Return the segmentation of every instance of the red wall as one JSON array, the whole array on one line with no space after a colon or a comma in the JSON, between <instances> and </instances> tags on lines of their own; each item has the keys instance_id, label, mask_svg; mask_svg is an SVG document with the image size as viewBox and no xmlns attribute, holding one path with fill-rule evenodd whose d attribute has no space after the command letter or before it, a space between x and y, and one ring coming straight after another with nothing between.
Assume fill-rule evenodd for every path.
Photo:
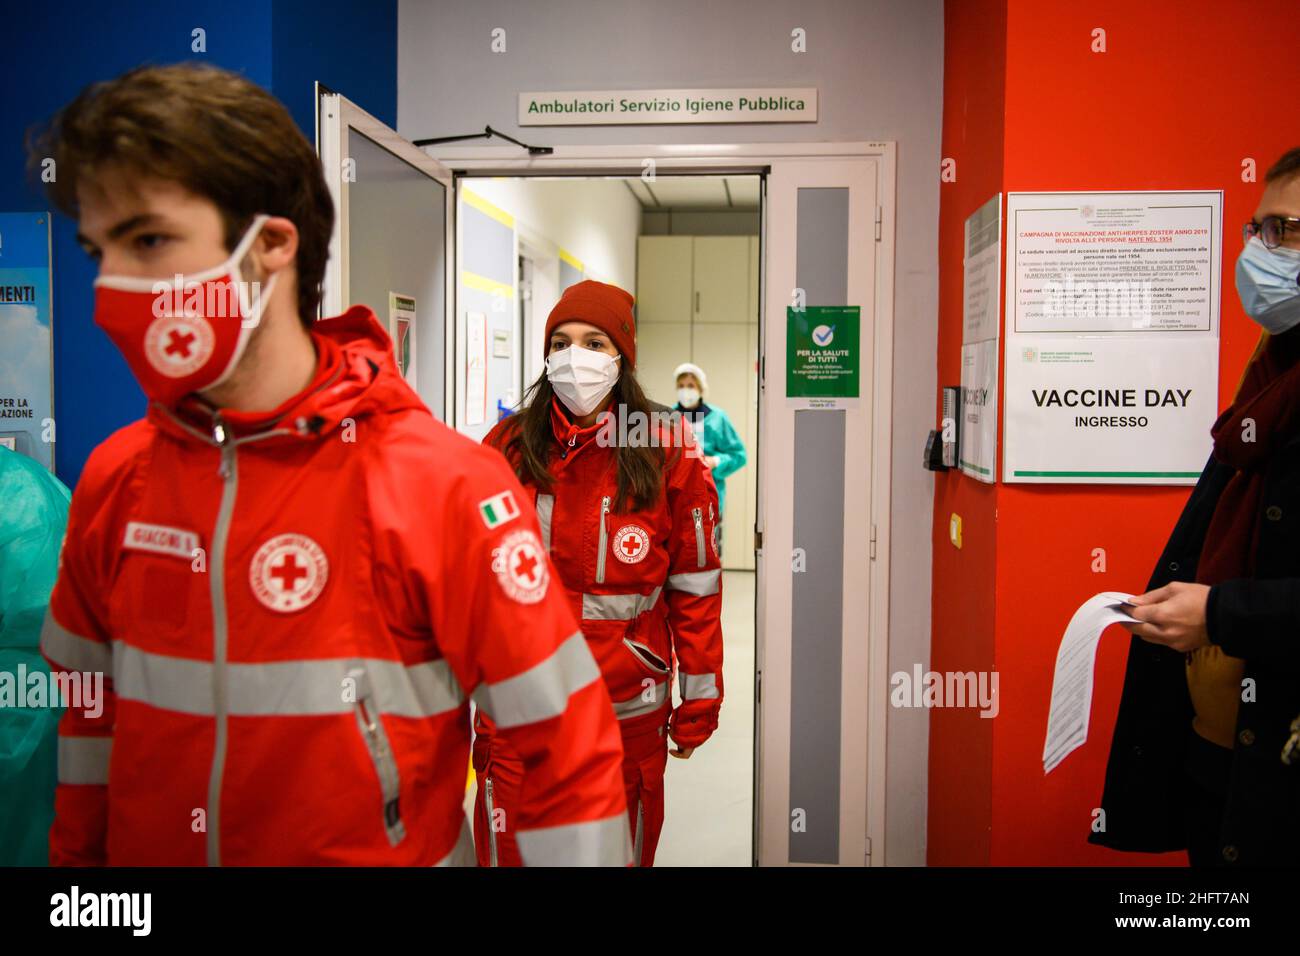
<instances>
[{"instance_id":1,"label":"red wall","mask_svg":"<svg viewBox=\"0 0 1300 956\"><path fill-rule=\"evenodd\" d=\"M1005 0L969 0L947 5L945 23L943 157L956 159L956 180L942 185L939 236L940 273L938 377L940 385L959 383L962 328L962 264L965 217L1002 188L1006 17ZM933 525L932 668L957 671L993 670L996 548L996 487L948 473L936 473L935 514ZM984 865L990 863L995 719L980 718L975 710L940 709L930 711L929 794L927 827L929 863L943 865ZM955 511L964 519L964 546L960 551L948 543L948 516ZM936 421L942 400L936 398Z\"/></svg>"},{"instance_id":2,"label":"red wall","mask_svg":"<svg viewBox=\"0 0 1300 956\"><path fill-rule=\"evenodd\" d=\"M1238 6L1217 0L1091 0L1086 4L1048 0L949 0L946 6L944 156L958 159L958 181L941 184L939 384L959 381L963 220L997 190L1223 189L1224 201L1220 406L1227 403L1259 334L1236 299L1233 276L1242 223L1254 212L1267 166L1300 141L1288 68L1300 49L1300 20L1295 0L1266 0ZM1054 655L1067 620L1082 600L1101 590L1142 591L1188 489L1111 486L984 485L950 473L936 481L932 670L966 670L990 655L1000 675L1001 709L995 720L932 711L929 820L930 863L1182 865L1186 856L1121 854L1086 844L1092 809L1098 804L1129 638L1119 627L1106 633L1099 652L1089 741L1044 779L1041 762ZM965 519L965 547L959 552L947 542L948 517L955 510ZM1256 159L1258 183L1242 182L1242 161ZM1107 573L1092 572L1094 548L1106 549ZM1093 29L1106 30L1106 53L1091 52ZM1274 74L1262 73L1257 64L1277 64ZM1002 82L987 76L1002 63Z\"/></svg>"}]
</instances>

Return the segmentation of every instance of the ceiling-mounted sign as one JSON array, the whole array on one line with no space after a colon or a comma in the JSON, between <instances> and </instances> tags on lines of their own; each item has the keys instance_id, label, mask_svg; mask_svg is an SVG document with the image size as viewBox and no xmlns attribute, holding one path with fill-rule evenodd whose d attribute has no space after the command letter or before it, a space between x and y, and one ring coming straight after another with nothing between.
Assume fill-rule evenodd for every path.
<instances>
[{"instance_id":1,"label":"ceiling-mounted sign","mask_svg":"<svg viewBox=\"0 0 1300 956\"><path fill-rule=\"evenodd\" d=\"M519 94L519 126L574 125L645 125L652 124L812 122L817 121L817 88L739 88L735 89L683 89L525 92Z\"/></svg>"}]
</instances>

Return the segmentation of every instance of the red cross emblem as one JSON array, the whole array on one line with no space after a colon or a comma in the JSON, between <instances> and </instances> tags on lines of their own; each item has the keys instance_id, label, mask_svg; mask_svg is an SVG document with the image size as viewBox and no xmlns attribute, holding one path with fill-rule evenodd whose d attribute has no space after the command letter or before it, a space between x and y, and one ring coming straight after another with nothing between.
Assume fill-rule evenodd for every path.
<instances>
[{"instance_id":1,"label":"red cross emblem","mask_svg":"<svg viewBox=\"0 0 1300 956\"><path fill-rule=\"evenodd\" d=\"M184 333L173 328L168 334L168 343L164 350L167 355L176 355L182 358L189 357L192 343L197 339L193 333Z\"/></svg>"},{"instance_id":2,"label":"red cross emblem","mask_svg":"<svg viewBox=\"0 0 1300 956\"><path fill-rule=\"evenodd\" d=\"M520 529L504 536L494 549L492 567L503 589L510 598L521 603L530 604L538 602L546 595L549 579L549 570L542 543L535 533L528 529Z\"/></svg>"},{"instance_id":3,"label":"red cross emblem","mask_svg":"<svg viewBox=\"0 0 1300 956\"><path fill-rule=\"evenodd\" d=\"M323 591L328 575L328 561L324 551L314 540L302 534L281 534L266 541L256 552L250 564L250 585L259 602L274 611L285 613L301 610L313 602Z\"/></svg>"},{"instance_id":4,"label":"red cross emblem","mask_svg":"<svg viewBox=\"0 0 1300 956\"><path fill-rule=\"evenodd\" d=\"M153 368L164 375L173 378L188 376L203 367L214 352L215 335L207 319L202 316L182 316L165 315L152 321L145 334L144 347L145 356Z\"/></svg>"},{"instance_id":5,"label":"red cross emblem","mask_svg":"<svg viewBox=\"0 0 1300 956\"><path fill-rule=\"evenodd\" d=\"M614 552L616 557L624 563L633 564L642 561L649 553L650 535L645 529L637 525L629 524L619 528L614 537Z\"/></svg>"},{"instance_id":6,"label":"red cross emblem","mask_svg":"<svg viewBox=\"0 0 1300 956\"><path fill-rule=\"evenodd\" d=\"M293 591L299 578L307 577L308 572L305 567L299 566L297 556L291 552L286 554L281 562L270 571L270 576L280 581L284 591Z\"/></svg>"}]
</instances>

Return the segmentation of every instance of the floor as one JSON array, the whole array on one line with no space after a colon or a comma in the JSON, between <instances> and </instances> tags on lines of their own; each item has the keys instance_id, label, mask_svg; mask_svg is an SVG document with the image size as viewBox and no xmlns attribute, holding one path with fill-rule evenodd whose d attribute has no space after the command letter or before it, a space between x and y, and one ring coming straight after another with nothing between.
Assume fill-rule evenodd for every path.
<instances>
[{"instance_id":1,"label":"floor","mask_svg":"<svg viewBox=\"0 0 1300 956\"><path fill-rule=\"evenodd\" d=\"M751 866L752 857L755 636L754 631L755 573L751 571L725 571L723 576L724 698L718 728L708 742L687 760L668 757L665 822L655 860L656 866Z\"/></svg>"},{"instance_id":2,"label":"floor","mask_svg":"<svg viewBox=\"0 0 1300 956\"><path fill-rule=\"evenodd\" d=\"M723 571L724 701L717 730L707 743L686 760L668 757L665 802L665 821L656 855L655 866L751 866L752 854L755 635L754 631L755 579L754 571ZM471 778L464 805L471 814L476 789Z\"/></svg>"}]
</instances>

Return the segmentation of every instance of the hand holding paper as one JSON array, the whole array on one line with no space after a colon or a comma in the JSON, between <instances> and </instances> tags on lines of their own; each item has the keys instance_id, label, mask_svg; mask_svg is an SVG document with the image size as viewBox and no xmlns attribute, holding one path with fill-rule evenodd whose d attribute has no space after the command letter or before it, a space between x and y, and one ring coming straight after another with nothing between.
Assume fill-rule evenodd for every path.
<instances>
[{"instance_id":1,"label":"hand holding paper","mask_svg":"<svg viewBox=\"0 0 1300 956\"><path fill-rule=\"evenodd\" d=\"M1116 592L1102 592L1085 601L1070 620L1057 653L1046 738L1043 755L1044 773L1048 773L1072 751L1086 742L1092 696L1095 656L1101 634L1108 625L1122 622L1139 623L1123 609L1133 601L1133 595Z\"/></svg>"}]
</instances>

